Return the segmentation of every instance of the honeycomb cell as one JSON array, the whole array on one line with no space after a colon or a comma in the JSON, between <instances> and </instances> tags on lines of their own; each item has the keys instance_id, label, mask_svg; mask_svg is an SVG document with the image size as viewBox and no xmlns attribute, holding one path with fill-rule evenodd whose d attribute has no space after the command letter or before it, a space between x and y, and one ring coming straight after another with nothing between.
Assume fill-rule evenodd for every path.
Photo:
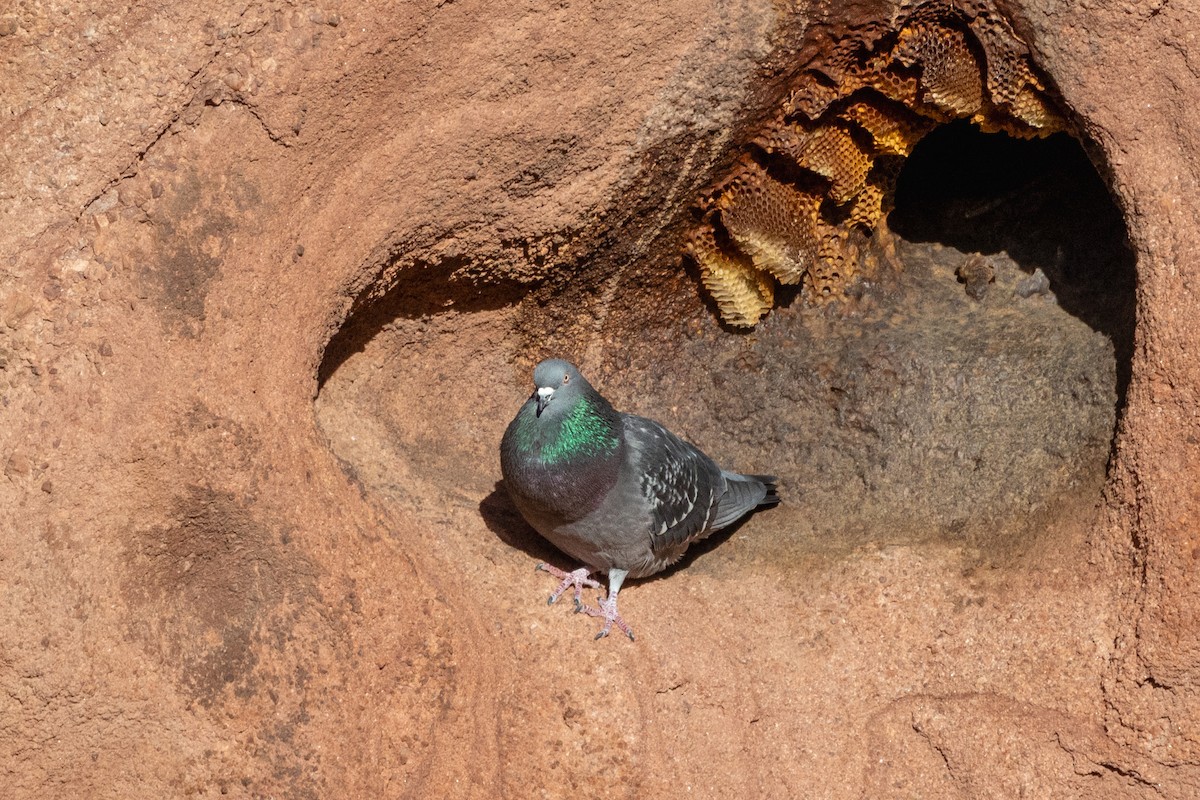
<instances>
[{"instance_id":1,"label":"honeycomb cell","mask_svg":"<svg viewBox=\"0 0 1200 800\"><path fill-rule=\"evenodd\" d=\"M782 110L785 116L801 115L811 120L815 120L828 109L830 105L843 95L839 86L826 84L818 73L808 73L808 79L800 86L792 89L782 105Z\"/></svg>"},{"instance_id":2,"label":"honeycomb cell","mask_svg":"<svg viewBox=\"0 0 1200 800\"><path fill-rule=\"evenodd\" d=\"M744 165L721 193L716 203L723 226L738 249L750 257L755 266L772 274L783 284L796 284L817 259L816 221L821 198L776 181L759 165L751 162Z\"/></svg>"},{"instance_id":3,"label":"honeycomb cell","mask_svg":"<svg viewBox=\"0 0 1200 800\"><path fill-rule=\"evenodd\" d=\"M847 231L839 226L822 226L818 248L819 260L806 274L804 283L805 289L811 302L823 304L833 301L843 296L846 285L854 276L856 269L856 259L851 256L848 240Z\"/></svg>"},{"instance_id":4,"label":"honeycomb cell","mask_svg":"<svg viewBox=\"0 0 1200 800\"><path fill-rule=\"evenodd\" d=\"M781 116L766 125L753 140L753 144L769 154L783 156L794 162L796 153L801 149L808 132L802 125L790 120L785 116ZM743 168L746 164L741 164L733 170L735 174Z\"/></svg>"},{"instance_id":5,"label":"honeycomb cell","mask_svg":"<svg viewBox=\"0 0 1200 800\"><path fill-rule=\"evenodd\" d=\"M1030 128L1040 129L1043 136L1062 129L1065 123L1044 94L1045 86L1035 72L1024 47L1004 20L987 14L980 14L971 20L969 24L985 55L985 81L990 99L1000 112L1010 114ZM1000 126L1005 123L1001 119L996 125Z\"/></svg>"},{"instance_id":6,"label":"honeycomb cell","mask_svg":"<svg viewBox=\"0 0 1200 800\"><path fill-rule=\"evenodd\" d=\"M862 190L872 162L870 154L858 143L847 124L835 120L799 135L795 146L781 153L793 160L795 164L829 180L829 198L842 205L852 199Z\"/></svg>"},{"instance_id":7,"label":"honeycomb cell","mask_svg":"<svg viewBox=\"0 0 1200 800\"><path fill-rule=\"evenodd\" d=\"M1052 128L1034 128L1015 118L1001 114L991 113L983 113L972 118L972 122L984 133L1003 133L1015 138L1030 139L1044 137L1056 131Z\"/></svg>"},{"instance_id":8,"label":"honeycomb cell","mask_svg":"<svg viewBox=\"0 0 1200 800\"><path fill-rule=\"evenodd\" d=\"M933 121L916 115L903 106L886 100L870 93L860 93L838 113L839 118L855 125L867 133L874 145L876 154L907 156L919 140L935 126Z\"/></svg>"},{"instance_id":9,"label":"honeycomb cell","mask_svg":"<svg viewBox=\"0 0 1200 800\"><path fill-rule=\"evenodd\" d=\"M1065 126L1065 122L1053 107L1043 93L1035 88L1033 84L1027 84L1015 96L1011 101L1009 109L1015 118L1039 131L1040 135L1045 135L1062 130Z\"/></svg>"},{"instance_id":10,"label":"honeycomb cell","mask_svg":"<svg viewBox=\"0 0 1200 800\"><path fill-rule=\"evenodd\" d=\"M716 304L721 317L727 324L737 327L753 327L774 304L774 287L771 278L754 267L748 256L724 249L718 243L712 224L705 223L695 230L688 241L688 251L698 265L703 285Z\"/></svg>"},{"instance_id":11,"label":"honeycomb cell","mask_svg":"<svg viewBox=\"0 0 1200 800\"><path fill-rule=\"evenodd\" d=\"M857 87L857 81L862 73L864 56L861 50L861 43L856 42L854 46L836 46L817 63L812 66L792 90L783 106L784 115L789 116L801 114L809 120L815 120L827 111L830 105L854 90L851 86Z\"/></svg>"},{"instance_id":12,"label":"honeycomb cell","mask_svg":"<svg viewBox=\"0 0 1200 800\"><path fill-rule=\"evenodd\" d=\"M920 68L921 98L939 110L953 117L971 116L978 112L983 102L983 91L980 66L966 39L966 35L956 28L921 21L909 23L901 31L893 55L901 64Z\"/></svg>"},{"instance_id":13,"label":"honeycomb cell","mask_svg":"<svg viewBox=\"0 0 1200 800\"><path fill-rule=\"evenodd\" d=\"M897 62L888 54L881 54L854 66L839 86L840 93L839 98L844 98L862 89L872 89L887 98L903 105L910 106L918 102L920 86L915 70Z\"/></svg>"},{"instance_id":14,"label":"honeycomb cell","mask_svg":"<svg viewBox=\"0 0 1200 800\"><path fill-rule=\"evenodd\" d=\"M873 170L862 191L855 197L850 209L848 220L848 224L862 228L868 231L873 230L885 213L885 202L889 202L894 191L894 178L889 185L885 185L880 176Z\"/></svg>"}]
</instances>

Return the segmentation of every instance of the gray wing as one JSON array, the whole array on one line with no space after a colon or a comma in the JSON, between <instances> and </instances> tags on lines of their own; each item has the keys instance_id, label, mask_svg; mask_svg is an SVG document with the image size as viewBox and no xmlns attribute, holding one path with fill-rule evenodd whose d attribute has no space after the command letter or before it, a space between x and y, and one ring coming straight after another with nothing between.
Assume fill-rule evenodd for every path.
<instances>
[{"instance_id":1,"label":"gray wing","mask_svg":"<svg viewBox=\"0 0 1200 800\"><path fill-rule=\"evenodd\" d=\"M708 532L719 501L725 492L726 482L721 470L713 461L695 447L679 438L657 422L632 415L624 415L626 441L637 453L641 493L649 507L651 522L652 549L656 554L689 541Z\"/></svg>"}]
</instances>

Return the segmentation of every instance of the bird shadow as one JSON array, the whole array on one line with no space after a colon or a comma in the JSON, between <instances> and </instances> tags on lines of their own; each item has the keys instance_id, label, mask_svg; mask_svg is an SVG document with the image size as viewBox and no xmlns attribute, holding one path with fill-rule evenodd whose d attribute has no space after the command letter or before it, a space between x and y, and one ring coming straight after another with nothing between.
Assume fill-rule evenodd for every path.
<instances>
[{"instance_id":1,"label":"bird shadow","mask_svg":"<svg viewBox=\"0 0 1200 800\"><path fill-rule=\"evenodd\" d=\"M513 503L502 479L496 482L494 489L479 503L479 511L486 526L504 543L523 552L541 562L548 562L567 569L575 569L579 564L553 546L527 523ZM719 546L735 534L753 514L748 514L740 520L700 541L693 543L679 560L659 573L637 580L637 583L648 583L667 577L689 566L697 559Z\"/></svg>"},{"instance_id":2,"label":"bird shadow","mask_svg":"<svg viewBox=\"0 0 1200 800\"><path fill-rule=\"evenodd\" d=\"M504 543L525 553L541 562L564 563L570 559L555 548L528 524L513 503L503 481L496 482L492 492L482 499L479 505L479 511L486 526Z\"/></svg>"}]
</instances>

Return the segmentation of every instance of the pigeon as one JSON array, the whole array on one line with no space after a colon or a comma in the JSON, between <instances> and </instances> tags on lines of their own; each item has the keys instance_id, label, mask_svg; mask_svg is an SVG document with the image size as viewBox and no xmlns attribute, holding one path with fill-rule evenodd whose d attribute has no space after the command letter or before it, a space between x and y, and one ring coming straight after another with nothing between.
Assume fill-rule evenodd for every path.
<instances>
[{"instance_id":1,"label":"pigeon","mask_svg":"<svg viewBox=\"0 0 1200 800\"><path fill-rule=\"evenodd\" d=\"M679 560L690 544L731 525L755 509L779 503L774 475L745 475L721 469L711 458L654 420L619 412L567 360L549 359L537 364L533 374L535 389L504 433L500 446L502 477L517 509L535 530L565 554L585 565L569 573L543 563L537 566L563 581L548 599L551 604L573 586L576 610L604 619L597 639L607 636L614 625L633 640L632 630L618 612L617 597L626 577L640 578L656 574ZM581 604L583 587L600 589L592 574L607 571L608 591L595 607Z\"/></svg>"}]
</instances>

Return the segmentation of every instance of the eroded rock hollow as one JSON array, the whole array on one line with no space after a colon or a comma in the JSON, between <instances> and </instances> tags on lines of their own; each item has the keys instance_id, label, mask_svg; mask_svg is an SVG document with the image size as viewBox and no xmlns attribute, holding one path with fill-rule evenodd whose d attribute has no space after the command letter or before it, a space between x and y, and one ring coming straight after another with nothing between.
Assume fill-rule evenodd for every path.
<instances>
[{"instance_id":1,"label":"eroded rock hollow","mask_svg":"<svg viewBox=\"0 0 1200 800\"><path fill-rule=\"evenodd\" d=\"M173 3L101 10L69 3L0 11L1 210L0 383L2 464L0 759L11 796L465 796L1192 797L1198 776L1195 570L1200 366L1195 348L1196 162L1190 9L1157 2L1106 8L964 2L566 5L411 4L403 8ZM529 366L549 354L572 357L618 407L659 419L734 468L779 474L785 503L689 555L681 568L621 592L639 640L593 642L587 621L546 603L539 560L573 567L522 523L499 484L497 440L529 388Z\"/></svg>"}]
</instances>

